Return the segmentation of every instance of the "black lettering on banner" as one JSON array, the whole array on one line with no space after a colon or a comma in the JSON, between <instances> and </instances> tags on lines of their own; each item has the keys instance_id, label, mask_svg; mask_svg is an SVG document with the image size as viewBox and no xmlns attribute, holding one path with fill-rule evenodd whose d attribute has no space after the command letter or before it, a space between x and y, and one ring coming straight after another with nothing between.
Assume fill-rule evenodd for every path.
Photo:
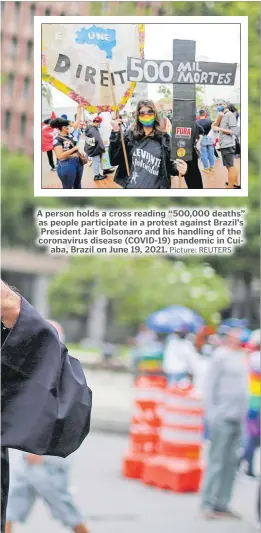
<instances>
[{"instance_id":1,"label":"black lettering on banner","mask_svg":"<svg viewBox=\"0 0 261 533\"><path fill-rule=\"evenodd\" d=\"M126 74L126 70L122 70L120 71L116 71L114 72L114 76L117 74L119 74L120 78L122 84L126 83L125 82L123 75L125 72Z\"/></svg>"},{"instance_id":2,"label":"black lettering on banner","mask_svg":"<svg viewBox=\"0 0 261 533\"><path fill-rule=\"evenodd\" d=\"M81 73L83 66L79 64L77 68L76 74L76 78L80 78Z\"/></svg>"},{"instance_id":3,"label":"black lettering on banner","mask_svg":"<svg viewBox=\"0 0 261 533\"><path fill-rule=\"evenodd\" d=\"M71 62L69 57L63 54L59 54L58 59L56 65L54 69L55 72L60 72L62 73L67 71L68 70L69 70Z\"/></svg>"},{"instance_id":4,"label":"black lettering on banner","mask_svg":"<svg viewBox=\"0 0 261 533\"><path fill-rule=\"evenodd\" d=\"M95 84L94 76L96 75L96 69L94 67L88 66L86 67L85 76L85 81L88 82L90 81L93 84Z\"/></svg>"},{"instance_id":5,"label":"black lettering on banner","mask_svg":"<svg viewBox=\"0 0 261 533\"><path fill-rule=\"evenodd\" d=\"M108 77L104 76L109 74L110 73L106 70L102 70L100 71L101 79L101 86L107 87L110 85L107 83L105 83L105 81L107 82L109 81L109 77L107 76Z\"/></svg>"}]
</instances>

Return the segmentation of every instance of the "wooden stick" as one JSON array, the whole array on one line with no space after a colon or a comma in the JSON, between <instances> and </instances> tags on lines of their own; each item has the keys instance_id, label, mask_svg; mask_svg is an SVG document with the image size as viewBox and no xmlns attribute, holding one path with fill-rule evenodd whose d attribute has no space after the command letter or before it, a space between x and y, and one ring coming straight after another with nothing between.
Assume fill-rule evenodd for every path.
<instances>
[{"instance_id":1,"label":"wooden stick","mask_svg":"<svg viewBox=\"0 0 261 533\"><path fill-rule=\"evenodd\" d=\"M122 146L125 163L127 174L129 177L130 173L130 172L128 160L124 137L121 124L119 125L120 129L120 135ZM109 64L107 62L107 67L109 75L109 79L112 95L113 103L116 108L116 120L119 116L119 109L116 101L116 97L114 89L112 82L110 68Z\"/></svg>"}]
</instances>

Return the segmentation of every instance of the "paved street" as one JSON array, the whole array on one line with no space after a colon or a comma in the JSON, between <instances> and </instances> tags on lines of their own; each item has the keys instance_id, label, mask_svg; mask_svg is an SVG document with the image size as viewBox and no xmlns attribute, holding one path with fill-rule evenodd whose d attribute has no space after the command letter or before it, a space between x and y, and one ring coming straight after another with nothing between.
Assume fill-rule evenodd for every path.
<instances>
[{"instance_id":1,"label":"paved street","mask_svg":"<svg viewBox=\"0 0 261 533\"><path fill-rule=\"evenodd\" d=\"M220 160L215 160L215 172L208 175L202 173L204 188L225 188L225 183L227 179L227 171ZM107 189L119 187L113 181L112 177L98 182L93 182L93 172L92 168L85 165L82 183L82 187L85 189L102 188ZM42 188L48 188L61 189L61 183L56 173L49 170L47 156L44 152L42 155ZM240 177L240 159L235 159L237 170ZM80 143L80 148L83 152L84 143L83 138ZM178 178L176 178L174 188L178 188ZM182 179L182 188L186 188L185 181ZM199 166L202 171L202 165L200 162Z\"/></svg>"},{"instance_id":2,"label":"paved street","mask_svg":"<svg viewBox=\"0 0 261 533\"><path fill-rule=\"evenodd\" d=\"M123 479L120 473L122 456L127 444L127 439L121 436L98 434L93 433L86 440L80 449L74 454L73 461L72 478L73 492L85 519L90 528L92 533L160 533L172 533L176 531L184 533L220 533L222 523L222 533L253 533L254 507L257 490L257 481L240 476L237 482L234 498L233 505L244 517L243 522L233 521L204 522L199 516L198 510L199 504L199 495L193 495L175 494L148 487L137 481ZM26 525L17 525L13 533L60 533L68 531L50 517L49 512L42 502L38 502L35 507Z\"/></svg>"}]
</instances>

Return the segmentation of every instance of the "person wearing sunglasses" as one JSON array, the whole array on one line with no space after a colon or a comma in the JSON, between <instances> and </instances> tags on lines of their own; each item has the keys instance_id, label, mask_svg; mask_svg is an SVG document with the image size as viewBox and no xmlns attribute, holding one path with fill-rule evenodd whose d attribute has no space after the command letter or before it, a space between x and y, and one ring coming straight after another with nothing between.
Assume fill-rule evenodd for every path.
<instances>
[{"instance_id":1,"label":"person wearing sunglasses","mask_svg":"<svg viewBox=\"0 0 261 533\"><path fill-rule=\"evenodd\" d=\"M171 160L170 137L166 132L162 131L159 115L153 101L149 100L143 100L138 103L136 113L135 120L131 128L129 128L124 137L130 172L129 177L126 168L120 132L120 125L121 121L117 119L111 122L113 129L111 133L109 151L110 159L112 166L118 166L114 180L124 188L129 189L167 189L171 188L172 177L180 174L184 176L187 171L187 163L179 159L175 161Z\"/></svg>"}]
</instances>

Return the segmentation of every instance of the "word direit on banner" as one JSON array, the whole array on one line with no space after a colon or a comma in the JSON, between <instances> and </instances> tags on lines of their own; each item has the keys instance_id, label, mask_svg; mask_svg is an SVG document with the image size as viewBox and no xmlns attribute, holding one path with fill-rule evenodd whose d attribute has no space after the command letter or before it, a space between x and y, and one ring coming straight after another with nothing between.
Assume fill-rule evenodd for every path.
<instances>
[{"instance_id":1,"label":"word direit on banner","mask_svg":"<svg viewBox=\"0 0 261 533\"><path fill-rule=\"evenodd\" d=\"M42 79L55 87L91 112L110 111L123 108L134 91L136 83L127 79L127 57L130 53L136 57L143 57L144 47L144 24L101 24L97 25L89 24L44 24L42 26Z\"/></svg>"}]
</instances>

